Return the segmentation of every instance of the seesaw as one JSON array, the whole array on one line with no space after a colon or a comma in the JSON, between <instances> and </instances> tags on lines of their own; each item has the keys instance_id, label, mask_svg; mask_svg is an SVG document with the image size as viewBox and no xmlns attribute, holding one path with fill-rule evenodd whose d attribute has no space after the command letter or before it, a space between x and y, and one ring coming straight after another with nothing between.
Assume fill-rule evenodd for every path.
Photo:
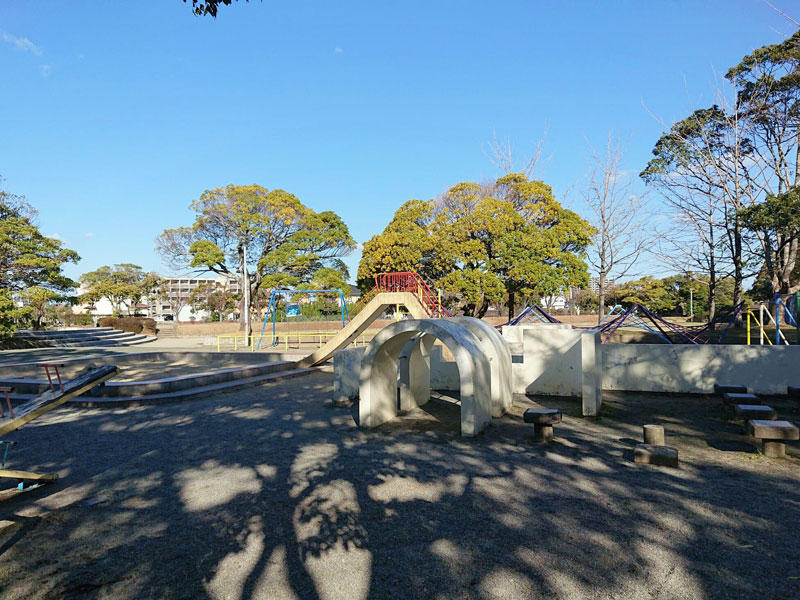
<instances>
[{"instance_id":1,"label":"seesaw","mask_svg":"<svg viewBox=\"0 0 800 600\"><path fill-rule=\"evenodd\" d=\"M56 389L51 384L51 389L17 407L12 411L9 402L9 420L4 418L0 422L0 436L15 431L27 423L110 379L119 373L118 366L108 365L93 369L71 380L65 382ZM0 478L19 479L18 490L25 490L40 486L45 482L57 480L59 475L52 473L37 473L5 469L6 460L10 447L16 445L16 442L0 440L2 448L2 463L0 463ZM26 486L25 481L33 481L33 484Z\"/></svg>"}]
</instances>

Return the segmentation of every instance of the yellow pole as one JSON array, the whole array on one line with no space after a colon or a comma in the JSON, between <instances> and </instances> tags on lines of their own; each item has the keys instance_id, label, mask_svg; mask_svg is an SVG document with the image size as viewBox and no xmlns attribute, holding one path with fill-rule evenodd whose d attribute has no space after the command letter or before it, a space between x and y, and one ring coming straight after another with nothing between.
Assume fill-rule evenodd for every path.
<instances>
[{"instance_id":1,"label":"yellow pole","mask_svg":"<svg viewBox=\"0 0 800 600\"><path fill-rule=\"evenodd\" d=\"M747 345L749 346L751 342L751 313L752 312L748 311L747 316Z\"/></svg>"},{"instance_id":2,"label":"yellow pole","mask_svg":"<svg viewBox=\"0 0 800 600\"><path fill-rule=\"evenodd\" d=\"M238 349L238 343L237 336L235 335L233 336L234 342L234 350L237 351Z\"/></svg>"}]
</instances>

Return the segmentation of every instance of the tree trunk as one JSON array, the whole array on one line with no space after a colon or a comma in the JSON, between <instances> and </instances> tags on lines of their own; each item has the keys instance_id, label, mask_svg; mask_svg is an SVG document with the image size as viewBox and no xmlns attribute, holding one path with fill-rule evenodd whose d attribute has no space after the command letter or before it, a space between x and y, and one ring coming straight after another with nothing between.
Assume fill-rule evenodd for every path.
<instances>
[{"instance_id":1,"label":"tree trunk","mask_svg":"<svg viewBox=\"0 0 800 600\"><path fill-rule=\"evenodd\" d=\"M515 300L515 294L513 291L508 293L508 300L507 304L508 310L508 317L509 321L514 318Z\"/></svg>"},{"instance_id":2,"label":"tree trunk","mask_svg":"<svg viewBox=\"0 0 800 600\"><path fill-rule=\"evenodd\" d=\"M489 303L488 299L484 296L484 297L476 315L477 318L483 318L483 317L486 313L487 312L489 307Z\"/></svg>"},{"instance_id":3,"label":"tree trunk","mask_svg":"<svg viewBox=\"0 0 800 600\"><path fill-rule=\"evenodd\" d=\"M598 325L604 317L605 313L605 294L606 274L601 271L599 275L598 288Z\"/></svg>"},{"instance_id":4,"label":"tree trunk","mask_svg":"<svg viewBox=\"0 0 800 600\"><path fill-rule=\"evenodd\" d=\"M734 242L733 264L734 268L734 280L733 305L736 306L743 301L743 281L744 277L743 272L742 239L741 227L737 218L734 224L733 238ZM735 326L742 326L742 310L737 314Z\"/></svg>"}]
</instances>

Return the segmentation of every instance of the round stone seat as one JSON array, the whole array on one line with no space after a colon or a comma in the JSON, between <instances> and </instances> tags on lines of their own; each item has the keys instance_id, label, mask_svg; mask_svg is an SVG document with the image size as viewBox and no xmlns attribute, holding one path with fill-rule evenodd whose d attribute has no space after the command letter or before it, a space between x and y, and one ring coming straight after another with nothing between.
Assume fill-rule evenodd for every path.
<instances>
[{"instance_id":1,"label":"round stone seat","mask_svg":"<svg viewBox=\"0 0 800 600\"><path fill-rule=\"evenodd\" d=\"M541 443L549 443L553 438L553 424L562 422L562 413L561 409L551 408L528 408L523 414L523 422L534 424L534 441Z\"/></svg>"},{"instance_id":2,"label":"round stone seat","mask_svg":"<svg viewBox=\"0 0 800 600\"><path fill-rule=\"evenodd\" d=\"M529 408L524 411L523 417L523 421L527 423L540 424L546 424L551 425L562 421L562 413L561 409L549 408Z\"/></svg>"}]
</instances>

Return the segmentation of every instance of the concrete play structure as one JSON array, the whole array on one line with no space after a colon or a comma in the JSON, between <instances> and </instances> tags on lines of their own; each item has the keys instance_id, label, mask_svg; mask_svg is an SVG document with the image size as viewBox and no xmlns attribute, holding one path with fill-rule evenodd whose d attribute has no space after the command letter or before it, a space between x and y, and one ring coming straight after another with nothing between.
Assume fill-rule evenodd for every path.
<instances>
[{"instance_id":1,"label":"concrete play structure","mask_svg":"<svg viewBox=\"0 0 800 600\"><path fill-rule=\"evenodd\" d=\"M461 402L461 433L465 436L475 436L489 424L493 416L498 417L505 413L512 404L512 392L510 384L511 355L498 332L480 320L464 317L440 319L416 319L397 322L382 329L364 350L359 362L358 375L359 404L358 423L361 427L372 428L388 421L398 415L398 372L400 376L399 397L400 410L411 410L428 402L431 386L430 351L436 339L452 354L457 371Z\"/></svg>"}]
</instances>

